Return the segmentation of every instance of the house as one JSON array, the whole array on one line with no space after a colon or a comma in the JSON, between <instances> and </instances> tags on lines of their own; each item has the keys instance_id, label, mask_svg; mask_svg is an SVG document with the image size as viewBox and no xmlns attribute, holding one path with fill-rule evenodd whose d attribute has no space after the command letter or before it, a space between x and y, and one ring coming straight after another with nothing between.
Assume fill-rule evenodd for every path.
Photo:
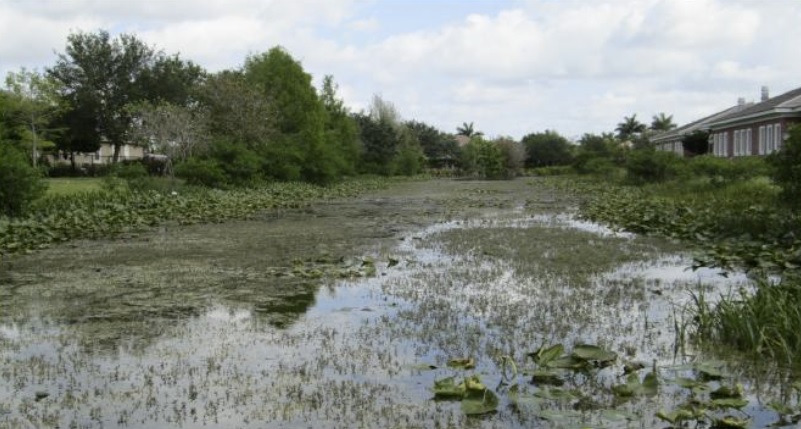
<instances>
[{"instance_id":1,"label":"house","mask_svg":"<svg viewBox=\"0 0 801 429\"><path fill-rule=\"evenodd\" d=\"M756 156L767 155L780 149L787 135L787 131L790 126L797 123L801 123L801 87L772 98L769 97L767 87L762 87L761 101L736 113L709 122L705 125L710 133L711 152L720 157L727 157Z\"/></svg>"},{"instance_id":2,"label":"house","mask_svg":"<svg viewBox=\"0 0 801 429\"><path fill-rule=\"evenodd\" d=\"M657 150L672 152L680 156L693 155L686 152L683 146L682 141L684 137L698 131L708 131L709 125L714 122L722 120L746 109L753 105L753 103L747 103L742 98L738 100L738 104L680 127L661 133L650 138L651 142Z\"/></svg>"},{"instance_id":3,"label":"house","mask_svg":"<svg viewBox=\"0 0 801 429\"><path fill-rule=\"evenodd\" d=\"M98 151L90 153L81 153L77 152L73 153L75 165L79 166L83 166L99 164L108 164L112 163L114 151L114 145L107 143L102 143ZM142 159L145 155L144 147L126 144L120 147L119 161L130 160L137 160ZM48 159L52 165L64 163L70 163L70 152L59 151L52 155L47 155Z\"/></svg>"}]
</instances>

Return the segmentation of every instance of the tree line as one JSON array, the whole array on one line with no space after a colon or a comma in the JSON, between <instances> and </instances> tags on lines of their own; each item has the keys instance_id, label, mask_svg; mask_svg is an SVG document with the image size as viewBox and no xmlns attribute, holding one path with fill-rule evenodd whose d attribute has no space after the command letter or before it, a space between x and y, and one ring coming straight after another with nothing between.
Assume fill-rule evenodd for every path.
<instances>
[{"instance_id":1,"label":"tree line","mask_svg":"<svg viewBox=\"0 0 801 429\"><path fill-rule=\"evenodd\" d=\"M167 54L126 33L114 37L106 31L71 33L54 63L41 72L22 69L8 74L5 88L0 91L0 141L6 150L22 152L34 168L52 159L56 152L66 159L73 174L82 170L75 160L77 154L95 153L104 143L113 147L112 164L124 159L120 150L126 145L144 146L148 153L167 155L175 167L175 172L192 183L216 186L242 185L262 181L285 180L327 183L355 174L416 174L426 169L447 170L489 178L514 176L526 159L520 144L509 138L487 140L468 122L451 134L421 121L404 119L394 104L376 94L367 109L352 113L337 93L338 88L332 76L325 76L318 91L313 84L311 75L284 49L276 46L266 52L248 56L241 67L212 73L177 54Z\"/></svg>"}]
</instances>

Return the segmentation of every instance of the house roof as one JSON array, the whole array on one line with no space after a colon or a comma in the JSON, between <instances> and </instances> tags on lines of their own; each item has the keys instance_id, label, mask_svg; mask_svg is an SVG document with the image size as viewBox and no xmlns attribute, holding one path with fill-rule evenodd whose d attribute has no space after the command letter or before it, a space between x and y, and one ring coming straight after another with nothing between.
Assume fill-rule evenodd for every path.
<instances>
[{"instance_id":1,"label":"house roof","mask_svg":"<svg viewBox=\"0 0 801 429\"><path fill-rule=\"evenodd\" d=\"M740 122L746 122L758 120L766 116L789 114L795 116L801 116L801 88L797 88L749 107L735 114L714 121L710 125L719 127Z\"/></svg>"},{"instance_id":2,"label":"house roof","mask_svg":"<svg viewBox=\"0 0 801 429\"><path fill-rule=\"evenodd\" d=\"M703 130L709 128L708 124L725 119L745 110L750 109L753 103L733 106L724 110L692 122L677 128L657 135L651 138L651 142L657 144L679 139L698 130Z\"/></svg>"}]
</instances>

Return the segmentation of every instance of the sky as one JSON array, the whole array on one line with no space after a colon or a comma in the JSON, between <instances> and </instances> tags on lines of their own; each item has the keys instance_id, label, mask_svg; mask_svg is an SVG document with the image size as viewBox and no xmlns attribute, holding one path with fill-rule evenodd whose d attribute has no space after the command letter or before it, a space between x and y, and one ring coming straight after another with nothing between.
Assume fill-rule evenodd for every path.
<instances>
[{"instance_id":1,"label":"sky","mask_svg":"<svg viewBox=\"0 0 801 429\"><path fill-rule=\"evenodd\" d=\"M739 98L758 102L762 85L768 87L772 97L801 86L801 0L251 0L0 0L0 74L25 68L42 70L54 64L70 32L107 30L112 34L129 33L168 54L177 53L211 71L240 68L246 57L280 45L302 64L318 86L325 75L332 75L347 106L356 112L367 107L375 94L394 104L404 119L423 121L450 133L470 121L488 136L510 136L518 139L529 133L554 130L573 140L583 134L612 131L624 117L634 114L645 124L661 111L671 116L681 125L736 104Z\"/></svg>"}]
</instances>

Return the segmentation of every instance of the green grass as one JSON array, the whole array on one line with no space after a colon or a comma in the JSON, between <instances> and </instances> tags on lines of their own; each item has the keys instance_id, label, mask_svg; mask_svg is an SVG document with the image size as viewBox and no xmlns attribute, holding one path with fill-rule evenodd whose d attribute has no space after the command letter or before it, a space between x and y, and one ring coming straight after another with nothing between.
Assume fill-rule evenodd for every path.
<instances>
[{"instance_id":1,"label":"green grass","mask_svg":"<svg viewBox=\"0 0 801 429\"><path fill-rule=\"evenodd\" d=\"M694 309L698 338L708 344L725 345L737 350L760 357L767 357L777 362L801 368L801 333L797 330L801 323L801 283L796 279L785 279L782 283L774 285L764 281L758 282L756 290L752 292L744 290L730 296L725 296L715 304L707 303L703 295L695 296Z\"/></svg>"},{"instance_id":2,"label":"green grass","mask_svg":"<svg viewBox=\"0 0 801 429\"><path fill-rule=\"evenodd\" d=\"M48 189L46 195L50 196L57 195L67 195L100 190L102 187L102 178L51 178L45 180L48 186Z\"/></svg>"}]
</instances>

